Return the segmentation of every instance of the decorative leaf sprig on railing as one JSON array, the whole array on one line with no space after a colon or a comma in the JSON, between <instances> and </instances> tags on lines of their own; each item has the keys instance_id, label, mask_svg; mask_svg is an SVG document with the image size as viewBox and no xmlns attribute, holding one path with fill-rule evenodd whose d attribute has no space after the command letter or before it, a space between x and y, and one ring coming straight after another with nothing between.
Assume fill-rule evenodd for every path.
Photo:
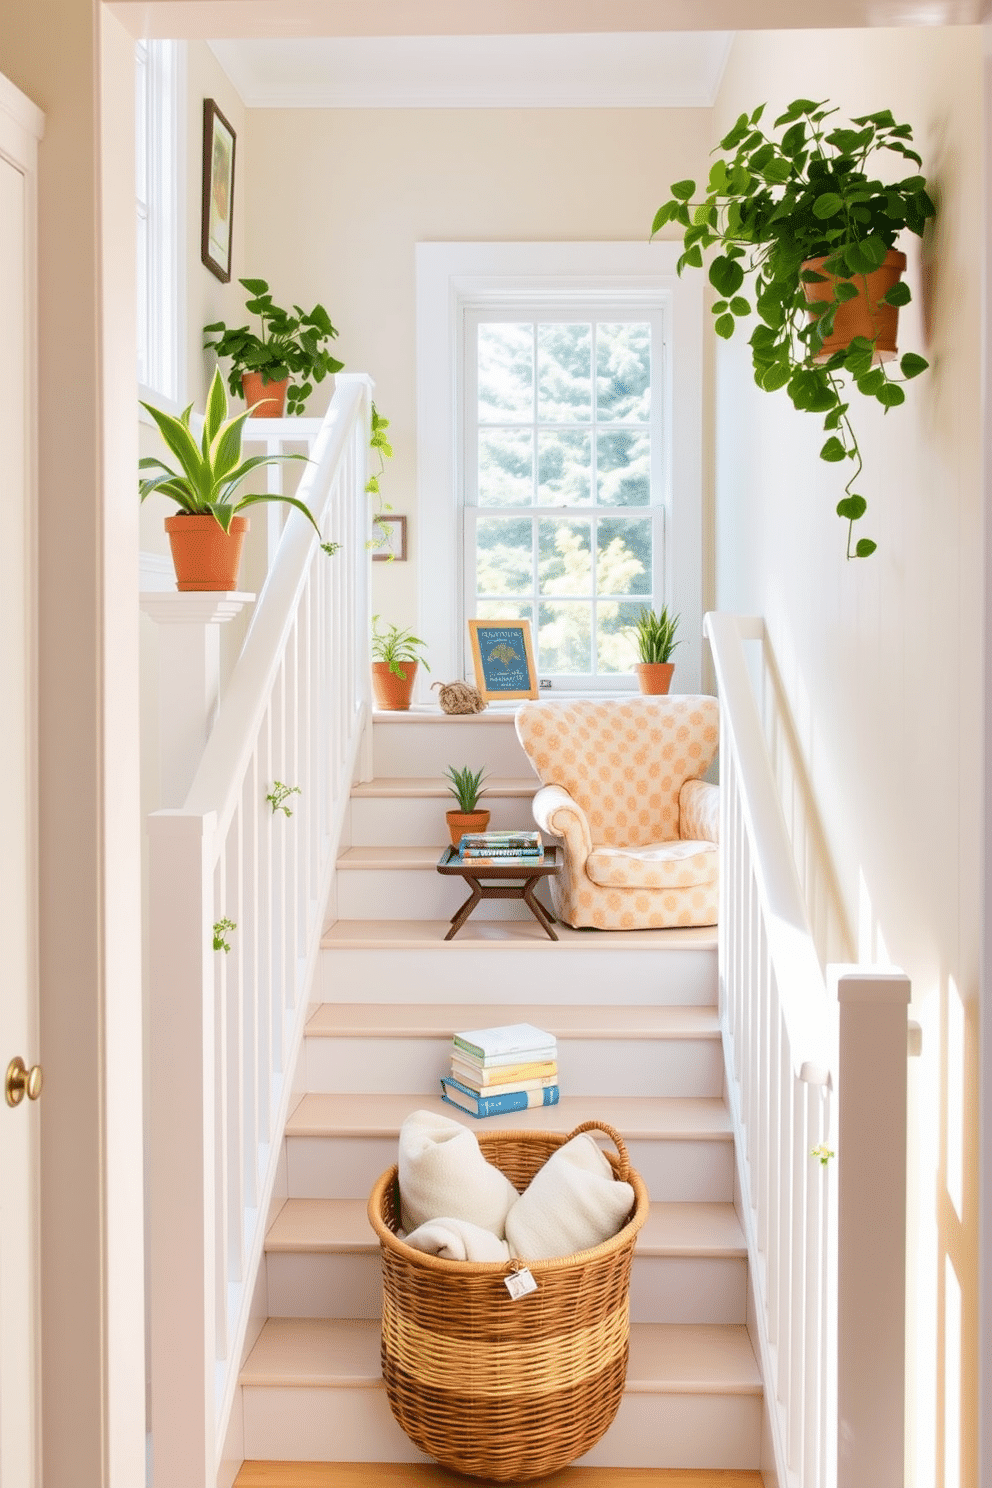
<instances>
[{"instance_id":1,"label":"decorative leaf sprig on railing","mask_svg":"<svg viewBox=\"0 0 992 1488\"><path fill-rule=\"evenodd\" d=\"M213 934L213 942L212 947L214 951L230 952L231 947L226 938L227 934L237 929L237 923L227 918L223 918L214 923L212 928Z\"/></svg>"},{"instance_id":2,"label":"decorative leaf sprig on railing","mask_svg":"<svg viewBox=\"0 0 992 1488\"><path fill-rule=\"evenodd\" d=\"M301 794L301 788L297 786L289 786L277 780L273 784L272 791L267 794L265 798L271 806L273 815L278 811L282 812L288 817L292 817L292 811L285 803L292 794Z\"/></svg>"},{"instance_id":3,"label":"decorative leaf sprig on railing","mask_svg":"<svg viewBox=\"0 0 992 1488\"><path fill-rule=\"evenodd\" d=\"M852 547L853 523L864 515L868 502L854 490L863 470L861 450L849 417L848 382L862 395L877 400L886 411L906 401L901 385L927 369L926 359L909 352L899 360L900 377L891 376L884 363L876 366L876 337L855 336L842 350L824 350L840 307L867 289L867 277L880 267L904 227L919 236L935 211L922 174L912 174L892 184L869 178L865 168L870 155L879 150L894 152L921 166L920 156L907 146L913 131L886 110L853 119L854 128L824 127L836 110L821 102L798 98L774 122L782 137L770 138L758 127L765 105L740 116L718 147L728 154L713 163L703 201L695 201L696 182L677 181L653 220L652 237L671 221L684 228L684 250L677 269L702 268L704 250L719 248L709 265L709 280L719 295L713 307L717 335L732 337L738 321L752 315L751 301L740 293L747 275L753 275L756 308L761 321L750 337L755 381L765 392L784 387L797 410L824 415L825 441L819 455L828 464L851 460L855 467L836 512L848 522L848 557L868 557L876 542L862 537ZM897 308L911 302L909 286L898 282L875 302ZM810 302L805 286L828 283L832 297ZM823 259L820 272L808 266L811 259Z\"/></svg>"}]
</instances>

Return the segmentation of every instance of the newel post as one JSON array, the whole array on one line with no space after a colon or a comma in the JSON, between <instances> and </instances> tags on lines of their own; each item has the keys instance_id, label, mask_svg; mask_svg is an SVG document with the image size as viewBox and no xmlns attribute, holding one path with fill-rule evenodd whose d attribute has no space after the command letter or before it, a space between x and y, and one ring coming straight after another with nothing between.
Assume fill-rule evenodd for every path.
<instances>
[{"instance_id":1,"label":"newel post","mask_svg":"<svg viewBox=\"0 0 992 1488\"><path fill-rule=\"evenodd\" d=\"M212 949L212 888L215 818L164 810L148 817L149 865L151 1277L151 1377L154 1472L157 1488L212 1488L216 1481L216 1190L214 953Z\"/></svg>"},{"instance_id":2,"label":"newel post","mask_svg":"<svg viewBox=\"0 0 992 1488\"><path fill-rule=\"evenodd\" d=\"M838 1488L904 1488L907 1117L907 1012L911 985L903 973L834 968L839 1013L837 1167L837 1480Z\"/></svg>"}]
</instances>

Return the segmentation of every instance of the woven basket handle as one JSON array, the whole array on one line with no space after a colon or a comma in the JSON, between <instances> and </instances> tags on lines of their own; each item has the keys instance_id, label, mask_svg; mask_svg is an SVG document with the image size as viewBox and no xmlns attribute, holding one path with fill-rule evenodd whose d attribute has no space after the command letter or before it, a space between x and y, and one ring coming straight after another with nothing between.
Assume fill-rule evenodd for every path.
<instances>
[{"instance_id":1,"label":"woven basket handle","mask_svg":"<svg viewBox=\"0 0 992 1488\"><path fill-rule=\"evenodd\" d=\"M598 1121L587 1121L575 1127L566 1140L570 1140L574 1137L586 1131L601 1131L609 1137L615 1146L620 1160L620 1165L617 1175L617 1181L625 1182L629 1181L631 1171L627 1148L621 1136L611 1125Z\"/></svg>"}]
</instances>

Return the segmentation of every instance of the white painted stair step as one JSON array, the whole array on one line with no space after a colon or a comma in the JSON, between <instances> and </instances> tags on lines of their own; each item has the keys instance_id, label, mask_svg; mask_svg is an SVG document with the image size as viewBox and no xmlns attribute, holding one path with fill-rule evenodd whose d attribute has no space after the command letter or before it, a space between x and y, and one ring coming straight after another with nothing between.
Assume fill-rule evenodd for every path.
<instances>
[{"instance_id":1,"label":"white painted stair step","mask_svg":"<svg viewBox=\"0 0 992 1488\"><path fill-rule=\"evenodd\" d=\"M447 838L445 813L458 805L444 780L436 777L382 778L353 785L349 802L350 842L351 846L428 846L443 843ZM490 812L489 830L535 829L532 808L533 797L540 784L536 776L528 778L487 777L479 805Z\"/></svg>"},{"instance_id":2,"label":"white painted stair step","mask_svg":"<svg viewBox=\"0 0 992 1488\"><path fill-rule=\"evenodd\" d=\"M653 1204L636 1246L630 1292L632 1319L645 1322L738 1324L745 1321L746 1250L739 1222L731 1204ZM381 1311L381 1272L378 1242L367 1220L364 1200L288 1200L275 1218L265 1240L269 1314L282 1317L378 1318Z\"/></svg>"},{"instance_id":3,"label":"white painted stair step","mask_svg":"<svg viewBox=\"0 0 992 1488\"><path fill-rule=\"evenodd\" d=\"M719 1096L723 1090L723 1053L716 1008L564 1006L533 1004L528 1007L527 1021L554 1034L558 1041L559 1084L563 1092L582 1095L621 1093L638 1095ZM437 1093L439 1074L449 1072L452 1034L460 1030L497 1025L507 1021L505 1005L440 1004L326 1003L315 1008L306 1027L306 1089L316 1093L346 1092L359 1086L367 1093L386 1093L400 1089L416 1093Z\"/></svg>"},{"instance_id":4,"label":"white painted stair step","mask_svg":"<svg viewBox=\"0 0 992 1488\"><path fill-rule=\"evenodd\" d=\"M342 852L337 859L337 895L338 913L344 920L379 919L384 909L401 918L433 920L446 917L449 921L469 896L471 888L461 876L438 874L437 865L445 844L436 843L433 847L407 846L353 847ZM473 912L473 919L509 919L534 920L523 899L484 899ZM536 891L538 897L550 910L550 900L546 883L540 883Z\"/></svg>"},{"instance_id":5,"label":"white painted stair step","mask_svg":"<svg viewBox=\"0 0 992 1488\"><path fill-rule=\"evenodd\" d=\"M618 1130L625 1140L633 1167L640 1173L653 1200L676 1202L731 1202L733 1195L733 1139L728 1113L722 1099L612 1096L564 1096L557 1106L514 1112L498 1118L500 1128L545 1130L566 1133L586 1120L603 1120ZM334 1095L306 1094L289 1117L286 1132L288 1195L303 1198L352 1198L368 1194L379 1175L395 1163L399 1130L405 1116L418 1107L454 1117L456 1109L436 1097L404 1094L374 1095Z\"/></svg>"},{"instance_id":6,"label":"white painted stair step","mask_svg":"<svg viewBox=\"0 0 992 1488\"><path fill-rule=\"evenodd\" d=\"M557 925L558 941L551 941L536 921L495 922L472 916L451 942L443 940L450 926L449 920L337 920L324 935L315 1001L354 1001L357 988L367 998L397 1002L478 1002L513 1007L529 1003L608 1004L613 994L626 1005L669 1004L712 1006L717 1002L717 927L626 932L577 930Z\"/></svg>"},{"instance_id":7,"label":"white painted stair step","mask_svg":"<svg viewBox=\"0 0 992 1488\"><path fill-rule=\"evenodd\" d=\"M413 710L401 713L375 712L373 722L373 777L417 777L442 775L449 764L457 768L467 766L474 770L483 767L495 776L526 777L532 773L532 768L516 736L513 709L498 710L491 708L481 715L445 715L438 710Z\"/></svg>"},{"instance_id":8,"label":"white painted stair step","mask_svg":"<svg viewBox=\"0 0 992 1488\"><path fill-rule=\"evenodd\" d=\"M245 1456L252 1459L384 1461L426 1461L393 1421L380 1372L378 1323L371 1320L269 1318L243 1368ZM760 1443L761 1382L744 1326L641 1324L632 1325L627 1387L619 1416L604 1438L583 1461L642 1467L757 1468Z\"/></svg>"}]
</instances>

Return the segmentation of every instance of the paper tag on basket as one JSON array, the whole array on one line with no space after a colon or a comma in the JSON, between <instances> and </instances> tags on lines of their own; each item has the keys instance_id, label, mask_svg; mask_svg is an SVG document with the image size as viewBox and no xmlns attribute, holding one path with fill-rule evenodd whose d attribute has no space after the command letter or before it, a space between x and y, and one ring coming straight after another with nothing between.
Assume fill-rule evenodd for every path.
<instances>
[{"instance_id":1,"label":"paper tag on basket","mask_svg":"<svg viewBox=\"0 0 992 1488\"><path fill-rule=\"evenodd\" d=\"M536 1290L538 1285L531 1272L527 1267L520 1267L504 1278L504 1282L512 1300L516 1300Z\"/></svg>"}]
</instances>

